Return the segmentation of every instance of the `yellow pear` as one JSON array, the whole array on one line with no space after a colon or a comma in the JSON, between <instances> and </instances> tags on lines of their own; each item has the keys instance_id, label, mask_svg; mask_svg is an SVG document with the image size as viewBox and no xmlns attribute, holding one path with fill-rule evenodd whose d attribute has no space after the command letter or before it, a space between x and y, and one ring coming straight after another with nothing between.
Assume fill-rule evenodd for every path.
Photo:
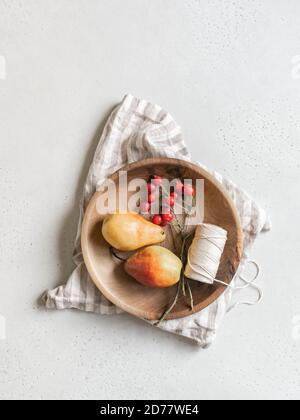
<instances>
[{"instance_id":1,"label":"yellow pear","mask_svg":"<svg viewBox=\"0 0 300 420\"><path fill-rule=\"evenodd\" d=\"M180 279L182 264L181 260L169 250L160 246L150 246L137 252L126 261L125 266L125 271L140 283L146 286L156 288L164 288L172 286L177 283Z\"/></svg>"},{"instance_id":2,"label":"yellow pear","mask_svg":"<svg viewBox=\"0 0 300 420\"><path fill-rule=\"evenodd\" d=\"M138 214L132 213L121 214L120 212L116 214L108 215L103 222L102 231L103 236L108 243L116 249L122 251L133 251L148 245L157 244L163 242L166 237L165 231L160 227L148 221Z\"/></svg>"}]
</instances>

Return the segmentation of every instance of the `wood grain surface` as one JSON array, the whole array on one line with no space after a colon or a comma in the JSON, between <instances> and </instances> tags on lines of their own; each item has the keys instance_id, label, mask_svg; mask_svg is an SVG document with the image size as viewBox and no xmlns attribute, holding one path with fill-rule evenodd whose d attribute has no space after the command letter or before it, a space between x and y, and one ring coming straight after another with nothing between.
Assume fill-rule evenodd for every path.
<instances>
[{"instance_id":1,"label":"wood grain surface","mask_svg":"<svg viewBox=\"0 0 300 420\"><path fill-rule=\"evenodd\" d=\"M88 206L86 211L82 228L82 248L85 262L90 275L95 284L107 299L125 311L141 318L149 320L157 320L173 301L177 286L165 289L153 289L142 286L125 273L122 262L118 262L111 254L109 246L102 236L101 231L102 222L106 214L98 214L96 203L101 193L96 192ZM205 184L205 205L204 222L217 225L225 229L228 233L228 240L225 247L217 278L229 284L232 280L239 264L243 249L243 237L241 225L238 213L231 199L225 190L208 172L189 162L167 158L157 158L137 162L121 169L128 172L128 183L131 179L138 178L148 180L153 175L159 175L170 180L175 178L196 180L203 179ZM191 285L195 305L194 312L201 311L217 299L224 291L226 287L222 285L207 285L191 280ZM167 319L175 319L191 315L191 311L187 300L182 296ZM167 239L162 245L178 254L181 246L181 241L174 229L167 226ZM118 172L111 177L117 184L118 178Z\"/></svg>"}]
</instances>

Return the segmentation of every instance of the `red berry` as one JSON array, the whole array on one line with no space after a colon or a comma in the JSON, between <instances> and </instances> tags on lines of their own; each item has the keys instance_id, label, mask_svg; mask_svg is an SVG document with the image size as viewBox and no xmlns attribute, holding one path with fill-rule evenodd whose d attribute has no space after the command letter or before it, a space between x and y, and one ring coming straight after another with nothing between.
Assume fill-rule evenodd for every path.
<instances>
[{"instance_id":1,"label":"red berry","mask_svg":"<svg viewBox=\"0 0 300 420\"><path fill-rule=\"evenodd\" d=\"M169 205L163 205L162 210L162 214L172 213L171 212L171 210Z\"/></svg>"},{"instance_id":2,"label":"red berry","mask_svg":"<svg viewBox=\"0 0 300 420\"><path fill-rule=\"evenodd\" d=\"M175 203L175 197L170 195L170 196L165 198L164 200L164 204L168 205L166 206L174 207Z\"/></svg>"},{"instance_id":3,"label":"red berry","mask_svg":"<svg viewBox=\"0 0 300 420\"><path fill-rule=\"evenodd\" d=\"M156 200L156 195L154 193L150 193L148 196L148 203L154 203Z\"/></svg>"},{"instance_id":4,"label":"red berry","mask_svg":"<svg viewBox=\"0 0 300 420\"><path fill-rule=\"evenodd\" d=\"M195 192L194 187L192 185L188 184L189 185L185 185L184 188L184 194L188 196L194 196Z\"/></svg>"},{"instance_id":5,"label":"red berry","mask_svg":"<svg viewBox=\"0 0 300 420\"><path fill-rule=\"evenodd\" d=\"M163 180L162 177L158 176L154 176L153 179L152 183L156 186L158 186L162 185Z\"/></svg>"},{"instance_id":6,"label":"red berry","mask_svg":"<svg viewBox=\"0 0 300 420\"><path fill-rule=\"evenodd\" d=\"M174 197L175 201L178 197L178 194L175 192L171 192L170 195L172 197Z\"/></svg>"},{"instance_id":7,"label":"red berry","mask_svg":"<svg viewBox=\"0 0 300 420\"><path fill-rule=\"evenodd\" d=\"M140 208L143 213L147 213L149 212L151 207L150 203L146 202L142 202Z\"/></svg>"},{"instance_id":8,"label":"red berry","mask_svg":"<svg viewBox=\"0 0 300 420\"><path fill-rule=\"evenodd\" d=\"M182 194L183 188L184 186L182 182L181 181L177 181L176 185L175 186L175 191L178 193Z\"/></svg>"},{"instance_id":9,"label":"red berry","mask_svg":"<svg viewBox=\"0 0 300 420\"><path fill-rule=\"evenodd\" d=\"M172 222L172 221L174 217L172 213L168 213L164 214L160 217L162 217L162 221L167 223Z\"/></svg>"},{"instance_id":10,"label":"red berry","mask_svg":"<svg viewBox=\"0 0 300 420\"><path fill-rule=\"evenodd\" d=\"M156 225L161 225L163 221L161 216L159 215L155 215L154 217L153 215L152 222Z\"/></svg>"},{"instance_id":11,"label":"red berry","mask_svg":"<svg viewBox=\"0 0 300 420\"><path fill-rule=\"evenodd\" d=\"M150 194L154 192L155 192L156 188L154 184L152 183L148 183L147 185L148 193Z\"/></svg>"}]
</instances>

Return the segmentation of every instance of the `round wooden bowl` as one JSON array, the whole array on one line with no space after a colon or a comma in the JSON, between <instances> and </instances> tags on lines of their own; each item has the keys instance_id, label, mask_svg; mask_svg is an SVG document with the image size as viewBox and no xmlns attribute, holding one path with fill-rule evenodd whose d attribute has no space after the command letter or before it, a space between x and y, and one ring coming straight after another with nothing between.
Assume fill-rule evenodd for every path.
<instances>
[{"instance_id":1,"label":"round wooden bowl","mask_svg":"<svg viewBox=\"0 0 300 420\"><path fill-rule=\"evenodd\" d=\"M102 236L101 231L102 222L107 214L99 214L96 207L96 203L101 193L97 191L90 202L86 211L82 228L82 247L85 264L92 279L97 287L107 299L125 311L138 317L149 320L158 320L166 309L170 306L174 299L177 286L165 289L158 289L148 288L139 284L124 271L123 264L118 262L111 254L109 246ZM219 279L229 284L233 279L241 259L243 238L241 225L238 213L231 199L221 184L216 181L208 172L189 162L167 158L155 158L134 163L121 169L128 172L128 182L135 178L141 178L148 181L152 175L158 175L171 180L176 178L185 179L204 179L205 185L205 217L204 222L217 225L225 229L228 233L228 240L222 258L218 274ZM213 302L225 291L226 287L220 284L208 285L191 280L191 285L194 301L194 312L201 311ZM167 319L178 319L192 314L187 300L182 296ZM171 227L167 227L167 239L162 245L178 254L181 244ZM118 171L110 177L118 184Z\"/></svg>"}]
</instances>

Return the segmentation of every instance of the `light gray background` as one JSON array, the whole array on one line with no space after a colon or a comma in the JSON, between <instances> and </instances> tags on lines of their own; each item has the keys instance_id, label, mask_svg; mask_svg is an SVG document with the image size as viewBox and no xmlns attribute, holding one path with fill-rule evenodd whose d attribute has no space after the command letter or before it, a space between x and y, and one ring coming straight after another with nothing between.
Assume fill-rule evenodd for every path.
<instances>
[{"instance_id":1,"label":"light gray background","mask_svg":"<svg viewBox=\"0 0 300 420\"><path fill-rule=\"evenodd\" d=\"M0 313L6 318L6 339L0 341L0 397L5 398L93 398L139 398L254 399L300 398L299 356L300 352L300 281L299 264L300 240L299 218L300 214L299 174L300 150L300 70L296 64L300 51L300 2L295 0L70 0L0 0L0 54L6 61L6 80L0 80L0 276L1 280ZM269 211L273 222L273 231L259 240L252 255L262 266L261 282L265 290L264 303L254 308L240 308L226 317L213 348L203 351L180 338L163 333L129 316L103 317L74 311L47 312L39 308L36 302L43 290L63 283L72 269L71 256L78 215L79 196L103 121L111 109L127 92L157 103L169 110L181 125L194 158L226 175L245 188Z\"/></svg>"}]
</instances>

